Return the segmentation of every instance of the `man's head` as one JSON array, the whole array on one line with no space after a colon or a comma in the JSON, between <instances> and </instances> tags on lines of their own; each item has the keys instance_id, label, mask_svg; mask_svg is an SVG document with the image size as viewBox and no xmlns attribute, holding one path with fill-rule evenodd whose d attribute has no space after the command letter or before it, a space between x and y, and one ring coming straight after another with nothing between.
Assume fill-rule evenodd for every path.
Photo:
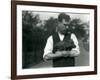
<instances>
[{"instance_id":1,"label":"man's head","mask_svg":"<svg viewBox=\"0 0 100 80\"><path fill-rule=\"evenodd\" d=\"M60 34L65 34L69 26L70 20L71 20L70 16L64 13L60 13L58 16L58 19L59 23L57 28L58 32L62 33Z\"/></svg>"}]
</instances>

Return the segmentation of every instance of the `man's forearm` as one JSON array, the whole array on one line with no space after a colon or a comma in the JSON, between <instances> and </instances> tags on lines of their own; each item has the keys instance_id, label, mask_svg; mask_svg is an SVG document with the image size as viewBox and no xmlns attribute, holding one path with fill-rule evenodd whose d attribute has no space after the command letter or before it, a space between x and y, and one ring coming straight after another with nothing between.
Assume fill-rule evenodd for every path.
<instances>
[{"instance_id":1,"label":"man's forearm","mask_svg":"<svg viewBox=\"0 0 100 80\"><path fill-rule=\"evenodd\" d=\"M44 57L45 60L49 60L54 59L60 57L64 56L63 55L61 51L57 51L56 53L49 53L46 55Z\"/></svg>"},{"instance_id":2,"label":"man's forearm","mask_svg":"<svg viewBox=\"0 0 100 80\"><path fill-rule=\"evenodd\" d=\"M76 50L72 50L71 52L70 50L70 57L74 57L78 56L80 52Z\"/></svg>"}]
</instances>

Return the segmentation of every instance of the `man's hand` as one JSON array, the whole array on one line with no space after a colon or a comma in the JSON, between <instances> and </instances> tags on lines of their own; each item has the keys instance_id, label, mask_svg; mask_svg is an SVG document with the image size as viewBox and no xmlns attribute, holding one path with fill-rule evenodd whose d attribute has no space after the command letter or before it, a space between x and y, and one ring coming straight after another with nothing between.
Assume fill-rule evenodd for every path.
<instances>
[{"instance_id":1,"label":"man's hand","mask_svg":"<svg viewBox=\"0 0 100 80\"><path fill-rule=\"evenodd\" d=\"M55 54L60 56L61 58L63 55L62 51L56 51Z\"/></svg>"},{"instance_id":2,"label":"man's hand","mask_svg":"<svg viewBox=\"0 0 100 80\"><path fill-rule=\"evenodd\" d=\"M68 57L70 55L70 51L63 51L61 52L63 56L64 57Z\"/></svg>"},{"instance_id":3,"label":"man's hand","mask_svg":"<svg viewBox=\"0 0 100 80\"><path fill-rule=\"evenodd\" d=\"M68 56L73 57L80 55L78 54L80 53L76 50L73 50L71 52L70 50L70 55Z\"/></svg>"}]
</instances>

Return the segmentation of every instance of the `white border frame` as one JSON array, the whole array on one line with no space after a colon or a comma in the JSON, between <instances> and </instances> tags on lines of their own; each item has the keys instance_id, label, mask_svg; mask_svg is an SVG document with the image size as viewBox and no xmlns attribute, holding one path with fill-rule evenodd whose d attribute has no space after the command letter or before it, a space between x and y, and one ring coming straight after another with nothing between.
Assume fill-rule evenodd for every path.
<instances>
[{"instance_id":1,"label":"white border frame","mask_svg":"<svg viewBox=\"0 0 100 80\"><path fill-rule=\"evenodd\" d=\"M93 9L89 9L73 8L68 8L52 7L36 6L31 6L21 5L17 5L17 19L16 17L17 21L17 75L27 75L34 74L32 75L41 74L56 73L62 73L77 72L81 72L90 71L94 71L94 35L93 37L94 33L94 11ZM75 67L59 68L55 68L57 69L53 68L44 68L40 69L42 68L35 69L37 68L33 69L22 69L22 10L30 10L35 11L33 10L38 11L52 11L57 12L55 11L60 12L64 12L62 11L67 12L71 12L78 13L76 12L81 13L89 13L90 15L90 44L91 42L90 47L90 54L89 52L90 56L90 63L89 61L90 65L88 66Z\"/></svg>"}]
</instances>

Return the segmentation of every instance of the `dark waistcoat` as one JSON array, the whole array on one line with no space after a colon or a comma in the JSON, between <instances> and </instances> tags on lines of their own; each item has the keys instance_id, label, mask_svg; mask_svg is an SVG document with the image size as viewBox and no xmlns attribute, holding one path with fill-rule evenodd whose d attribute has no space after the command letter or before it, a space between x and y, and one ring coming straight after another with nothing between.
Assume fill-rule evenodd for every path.
<instances>
[{"instance_id":1,"label":"dark waistcoat","mask_svg":"<svg viewBox=\"0 0 100 80\"><path fill-rule=\"evenodd\" d=\"M75 62L75 61L74 57L61 57L53 59L53 67L63 67L74 66ZM54 53L58 50L56 49L55 48L55 47L57 43L62 42L61 40L60 42L60 39L58 33L54 33L56 34L53 34L53 53L56 54ZM71 34L67 34L67 36L66 34L63 40L64 42L68 43L69 46L71 42L71 45L72 44L75 46L71 46L74 47L76 46L74 45L73 42L70 37L71 37ZM62 47L61 43L60 43L61 47L60 49L63 50ZM68 50L71 50L71 48L69 49L67 47L67 51ZM65 43L64 48L66 45ZM69 40L70 42L68 42ZM66 48L65 48L65 49L66 49Z\"/></svg>"}]
</instances>

